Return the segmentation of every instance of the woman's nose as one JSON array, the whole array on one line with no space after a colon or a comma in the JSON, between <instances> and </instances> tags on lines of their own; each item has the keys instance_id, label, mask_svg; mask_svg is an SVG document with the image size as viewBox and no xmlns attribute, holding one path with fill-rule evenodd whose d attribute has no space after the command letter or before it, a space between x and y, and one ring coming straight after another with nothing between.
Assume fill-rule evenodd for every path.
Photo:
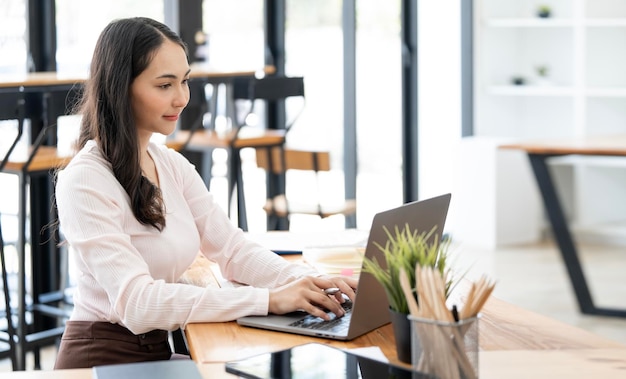
<instances>
[{"instance_id":1,"label":"woman's nose","mask_svg":"<svg viewBox=\"0 0 626 379\"><path fill-rule=\"evenodd\" d=\"M190 97L189 88L186 86L181 86L179 90L173 100L173 102L174 106L179 107L184 107L188 104Z\"/></svg>"}]
</instances>

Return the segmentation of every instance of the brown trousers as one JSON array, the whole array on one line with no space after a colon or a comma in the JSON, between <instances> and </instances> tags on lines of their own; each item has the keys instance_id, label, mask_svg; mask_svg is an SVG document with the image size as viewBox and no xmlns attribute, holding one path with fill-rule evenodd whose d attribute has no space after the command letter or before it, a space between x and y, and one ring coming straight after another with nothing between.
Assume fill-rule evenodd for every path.
<instances>
[{"instance_id":1,"label":"brown trousers","mask_svg":"<svg viewBox=\"0 0 626 379\"><path fill-rule=\"evenodd\" d=\"M168 332L164 330L154 330L144 334L136 335L120 325L107 322L68 321L59 346L54 369L85 368L101 365L164 360L169 360L172 354L168 339Z\"/></svg>"}]
</instances>

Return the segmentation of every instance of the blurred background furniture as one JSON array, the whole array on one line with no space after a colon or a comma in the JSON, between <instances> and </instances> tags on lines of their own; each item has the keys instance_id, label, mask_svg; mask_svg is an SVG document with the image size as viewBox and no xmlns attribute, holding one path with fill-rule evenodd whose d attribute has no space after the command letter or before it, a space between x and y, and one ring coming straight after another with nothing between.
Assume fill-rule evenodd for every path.
<instances>
[{"instance_id":1,"label":"blurred background furniture","mask_svg":"<svg viewBox=\"0 0 626 379\"><path fill-rule=\"evenodd\" d=\"M7 293L15 296L15 304L9 301L10 307L6 310L8 319L16 318L14 351L15 357L14 370L25 370L26 352L34 352L34 369L40 369L40 348L57 342L64 330L64 322L68 318L72 305L62 278L67 278L64 253L57 244L61 239L55 228L45 228L57 216L51 208L52 184L50 178L53 171L69 162L70 157L60 155L56 147L56 125L58 117L67 114L69 106L82 79L75 77L61 77L53 72L31 73L0 83L0 95L3 99L2 119L17 120L17 133L11 134L8 152L1 168L2 172L14 175L18 178L16 192L18 198L17 233L8 239L15 240L16 269L7 271L7 275L16 279L7 281ZM12 149L20 143L20 151Z\"/></svg>"},{"instance_id":2,"label":"blurred background furniture","mask_svg":"<svg viewBox=\"0 0 626 379\"><path fill-rule=\"evenodd\" d=\"M242 150L250 148L284 146L288 132L304 108L304 82L302 77L292 77L268 75L259 78L254 76L235 76L227 88L226 95L227 125L217 125L215 121L217 110L211 115L208 125L186 131L182 130L177 133L177 139L185 140L185 149L205 149L209 155L215 149L226 149L228 156L227 170L228 186L228 212L230 216L233 198L236 198L237 223L244 231L248 230L245 200L241 154ZM299 101L298 110L289 120L263 120L267 107L278 103L284 106L288 99ZM268 179L269 192L273 193L285 186L281 177ZM211 97L206 99L209 104L215 104L217 92L213 91Z\"/></svg>"},{"instance_id":3,"label":"blurred background furniture","mask_svg":"<svg viewBox=\"0 0 626 379\"><path fill-rule=\"evenodd\" d=\"M325 195L335 191L324 184L333 184L333 181L325 181L323 175L329 173L331 169L330 151L292 149L284 147L256 148L256 158L257 166L270 174L286 178L290 171L298 171L309 175L299 175L298 180L306 180L306 185L313 189L314 197L296 201L289 200L288 192L293 192L286 188L280 193L273 194L268 191L264 209L268 216L268 230L277 229L278 223L283 222L289 228L290 216L294 214L315 215L324 218L336 215L350 216L356 213L356 199L345 199L341 202L329 202Z\"/></svg>"},{"instance_id":4,"label":"blurred background furniture","mask_svg":"<svg viewBox=\"0 0 626 379\"><path fill-rule=\"evenodd\" d=\"M9 283L9 273L7 269L7 261L5 253L5 242L3 229L3 225L11 224L14 233L8 233L13 237L11 241L13 245L17 245L17 217L10 217L11 215L5 215L5 210L3 206L0 210L0 264L2 279L2 295L3 299L2 306L2 321L0 328L0 357L10 359L13 371L18 368L16 345L16 337L17 335L14 324ZM5 144L9 139L5 137L6 131L3 130L3 140L4 144L0 145L1 156L0 165L0 173L2 173L8 161L8 158L15 149L23 133L24 109L24 104L23 100L19 95L0 93L0 120L5 121L17 121L16 136L11 143Z\"/></svg>"}]
</instances>

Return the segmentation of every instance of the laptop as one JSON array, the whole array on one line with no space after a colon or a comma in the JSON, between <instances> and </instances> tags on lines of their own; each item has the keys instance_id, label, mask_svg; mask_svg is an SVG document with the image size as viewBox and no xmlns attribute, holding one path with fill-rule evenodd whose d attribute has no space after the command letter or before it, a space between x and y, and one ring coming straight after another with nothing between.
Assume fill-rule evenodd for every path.
<instances>
[{"instance_id":1,"label":"laptop","mask_svg":"<svg viewBox=\"0 0 626 379\"><path fill-rule=\"evenodd\" d=\"M330 312L331 320L327 321L303 312L294 312L284 315L248 316L237 319L238 324L245 326L303 335L320 337L338 340L351 340L390 322L389 304L384 289L370 273L361 272L354 302L348 301L343 305L347 313L342 317L338 318ZM384 227L391 231L397 227L402 229L407 225L413 230L427 233L436 227L432 237L441 240L451 198L451 194L445 194L433 198L407 203L399 207L376 214L373 219L364 255L384 263L384 256L376 244L385 245L388 239Z\"/></svg>"}]
</instances>

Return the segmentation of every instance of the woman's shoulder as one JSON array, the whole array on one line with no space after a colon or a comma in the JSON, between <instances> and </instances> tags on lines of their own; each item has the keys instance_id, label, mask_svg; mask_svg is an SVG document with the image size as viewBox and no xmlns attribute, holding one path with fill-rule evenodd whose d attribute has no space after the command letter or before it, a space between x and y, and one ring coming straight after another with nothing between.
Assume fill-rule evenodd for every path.
<instances>
[{"instance_id":1,"label":"woman's shoulder","mask_svg":"<svg viewBox=\"0 0 626 379\"><path fill-rule=\"evenodd\" d=\"M58 180L67 179L65 180L74 181L79 179L82 177L90 177L92 178L106 176L112 173L111 165L104 157L101 153L97 145L94 141L88 141L86 145L77 152L65 168L60 170L58 176Z\"/></svg>"},{"instance_id":2,"label":"woman's shoulder","mask_svg":"<svg viewBox=\"0 0 626 379\"><path fill-rule=\"evenodd\" d=\"M93 169L100 167L109 170L111 169L110 163L105 159L94 140L89 140L75 155L63 171L69 171L79 169Z\"/></svg>"}]
</instances>

